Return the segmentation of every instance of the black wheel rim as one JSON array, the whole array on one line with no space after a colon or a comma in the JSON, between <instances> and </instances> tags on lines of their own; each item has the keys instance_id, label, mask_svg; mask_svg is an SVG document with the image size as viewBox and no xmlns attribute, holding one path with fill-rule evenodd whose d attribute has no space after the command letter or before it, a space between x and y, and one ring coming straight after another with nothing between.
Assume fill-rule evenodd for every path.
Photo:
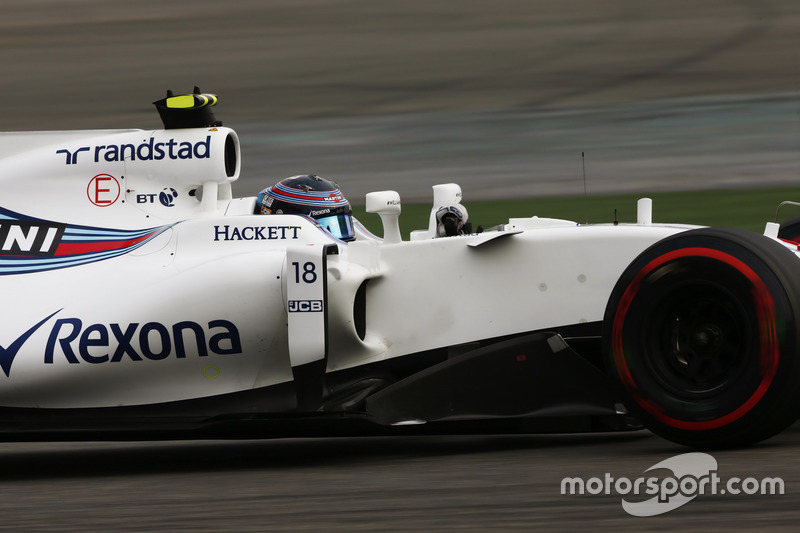
<instances>
[{"instance_id":1,"label":"black wheel rim","mask_svg":"<svg viewBox=\"0 0 800 533\"><path fill-rule=\"evenodd\" d=\"M701 282L688 282L662 293L656 304L642 322L645 360L650 376L674 397L697 400L718 394L739 380L747 365L757 340L757 332L752 331L753 320L739 296L722 286L705 281Z\"/></svg>"}]
</instances>

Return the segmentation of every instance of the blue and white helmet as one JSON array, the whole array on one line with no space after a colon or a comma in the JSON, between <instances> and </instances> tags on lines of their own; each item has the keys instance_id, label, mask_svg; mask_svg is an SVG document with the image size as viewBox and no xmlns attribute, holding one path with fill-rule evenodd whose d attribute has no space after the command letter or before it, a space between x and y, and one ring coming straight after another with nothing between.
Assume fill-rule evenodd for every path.
<instances>
[{"instance_id":1,"label":"blue and white helmet","mask_svg":"<svg viewBox=\"0 0 800 533\"><path fill-rule=\"evenodd\" d=\"M316 175L298 175L283 180L271 187L266 188L258 194L255 211L256 214L299 214L307 216L313 219L323 228L336 237L343 240L352 240L354 236L350 204L344 196L336 183L322 178Z\"/></svg>"}]
</instances>

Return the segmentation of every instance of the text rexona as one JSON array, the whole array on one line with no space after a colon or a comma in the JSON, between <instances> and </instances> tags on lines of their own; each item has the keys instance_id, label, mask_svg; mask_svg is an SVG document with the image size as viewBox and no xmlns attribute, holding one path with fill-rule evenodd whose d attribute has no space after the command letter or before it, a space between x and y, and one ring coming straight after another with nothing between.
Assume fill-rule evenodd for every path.
<instances>
[{"instance_id":1,"label":"text rexona","mask_svg":"<svg viewBox=\"0 0 800 533\"><path fill-rule=\"evenodd\" d=\"M121 324L90 324L85 326L79 318L64 318L56 321L51 332L45 349L44 360L45 364L52 364L57 356L63 356L69 363L76 364L81 360L94 364L122 361L126 358L133 361L165 359L172 355L177 358L185 358L189 353L207 357L210 353L222 355L243 353L238 327L226 320L213 320L208 323L208 330L192 320L179 322L169 327L156 322Z\"/></svg>"}]
</instances>

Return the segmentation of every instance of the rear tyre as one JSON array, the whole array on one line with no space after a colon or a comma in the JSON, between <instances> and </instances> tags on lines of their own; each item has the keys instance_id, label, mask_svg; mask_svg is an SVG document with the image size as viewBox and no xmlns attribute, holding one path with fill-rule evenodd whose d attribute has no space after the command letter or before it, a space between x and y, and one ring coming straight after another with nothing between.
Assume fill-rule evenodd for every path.
<instances>
[{"instance_id":1,"label":"rear tyre","mask_svg":"<svg viewBox=\"0 0 800 533\"><path fill-rule=\"evenodd\" d=\"M613 290L605 313L604 328L605 357L609 373L620 387L629 410L651 431L675 442L702 448L741 447L770 437L789 426L800 414L800 367L797 350L800 320L800 263L794 254L778 243L760 235L740 230L704 228L681 233L663 240L646 250L626 269Z\"/></svg>"}]
</instances>

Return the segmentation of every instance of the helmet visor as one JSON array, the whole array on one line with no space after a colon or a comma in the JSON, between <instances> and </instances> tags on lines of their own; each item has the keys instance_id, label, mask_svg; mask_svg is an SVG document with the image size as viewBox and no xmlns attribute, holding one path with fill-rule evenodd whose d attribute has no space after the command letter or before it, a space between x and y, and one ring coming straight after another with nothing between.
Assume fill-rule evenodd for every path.
<instances>
[{"instance_id":1,"label":"helmet visor","mask_svg":"<svg viewBox=\"0 0 800 533\"><path fill-rule=\"evenodd\" d=\"M354 233L351 216L350 214L339 214L315 219L320 226L325 229L335 237L344 240L349 240L354 238Z\"/></svg>"}]
</instances>

